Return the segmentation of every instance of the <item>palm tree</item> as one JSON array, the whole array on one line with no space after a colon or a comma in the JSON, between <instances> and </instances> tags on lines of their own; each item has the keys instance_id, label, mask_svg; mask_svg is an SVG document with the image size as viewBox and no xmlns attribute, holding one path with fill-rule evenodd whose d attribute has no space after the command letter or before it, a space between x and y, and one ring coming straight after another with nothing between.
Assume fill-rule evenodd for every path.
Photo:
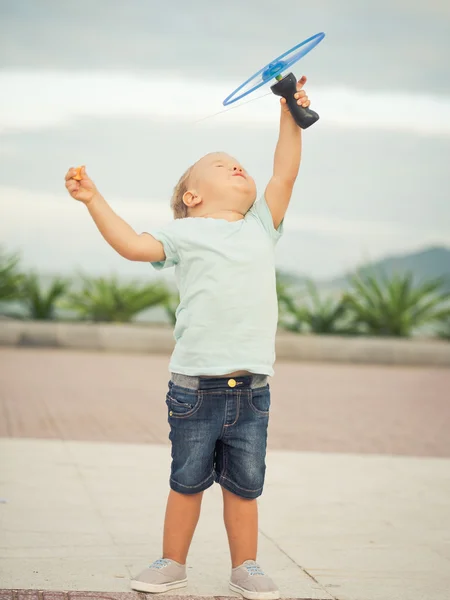
<instances>
[{"instance_id":1,"label":"palm tree","mask_svg":"<svg viewBox=\"0 0 450 600\"><path fill-rule=\"evenodd\" d=\"M115 276L107 278L102 277L96 278L89 278L82 275L83 284L82 289L69 295L66 307L78 313L82 320L88 320L96 322L129 322L136 315L142 311L165 302L168 294L166 287L161 284L119 283Z\"/></svg>"},{"instance_id":2,"label":"palm tree","mask_svg":"<svg viewBox=\"0 0 450 600\"><path fill-rule=\"evenodd\" d=\"M408 273L404 275L397 274L390 277L359 273L352 277L351 282L352 289L344 296L344 302L353 315L353 321L356 327L371 335L378 335L404 337L408 337L416 330L426 325L443 321L450 315L449 301L450 293L441 290L445 280L438 278L414 286L412 274Z\"/></svg>"},{"instance_id":3,"label":"palm tree","mask_svg":"<svg viewBox=\"0 0 450 600\"><path fill-rule=\"evenodd\" d=\"M8 254L4 249L0 247L0 302L7 302L19 299L21 294L21 285L23 281L23 275L19 270L20 256L16 253L12 253Z\"/></svg>"},{"instance_id":4,"label":"palm tree","mask_svg":"<svg viewBox=\"0 0 450 600\"><path fill-rule=\"evenodd\" d=\"M51 320L55 319L55 310L58 300L67 292L70 284L68 280L61 278L54 278L46 290L42 285L36 273L31 273L25 276L21 288L21 299L27 310L27 318L38 320Z\"/></svg>"},{"instance_id":5,"label":"palm tree","mask_svg":"<svg viewBox=\"0 0 450 600\"><path fill-rule=\"evenodd\" d=\"M354 333L345 322L347 314L347 308L341 298L337 299L330 296L321 299L316 286L311 280L306 283L311 304L304 307L305 319L311 332L318 334L343 334Z\"/></svg>"}]
</instances>

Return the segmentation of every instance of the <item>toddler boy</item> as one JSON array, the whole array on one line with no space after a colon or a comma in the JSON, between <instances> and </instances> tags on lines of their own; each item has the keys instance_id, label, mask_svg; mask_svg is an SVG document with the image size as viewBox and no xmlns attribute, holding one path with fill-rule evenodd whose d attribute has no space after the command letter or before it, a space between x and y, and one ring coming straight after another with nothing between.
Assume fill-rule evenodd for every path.
<instances>
[{"instance_id":1,"label":"toddler boy","mask_svg":"<svg viewBox=\"0 0 450 600\"><path fill-rule=\"evenodd\" d=\"M187 170L176 186L172 200L174 221L158 232L138 234L113 211L82 168L79 181L75 168L66 174L66 186L72 197L84 203L103 237L121 256L133 261L151 262L156 269L174 266L180 295L174 333L176 344L170 363L171 378L166 399L172 449L170 491L166 510L162 556L132 580L131 589L143 592L159 593L187 586L186 558L199 517L203 492L217 481L223 490L225 524L229 542L232 566L230 588L250 600L270 600L279 598L278 588L257 564L258 514L257 499L263 491L270 394L268 379L273 373L275 338L278 317L275 273L274 248L282 233L282 224L298 172L301 158L301 133L282 98L279 139L275 150L273 174L262 197L256 201L256 183L237 160L224 153L207 154ZM299 104L307 108L310 103L303 89L306 76L298 82L296 98Z\"/></svg>"}]
</instances>

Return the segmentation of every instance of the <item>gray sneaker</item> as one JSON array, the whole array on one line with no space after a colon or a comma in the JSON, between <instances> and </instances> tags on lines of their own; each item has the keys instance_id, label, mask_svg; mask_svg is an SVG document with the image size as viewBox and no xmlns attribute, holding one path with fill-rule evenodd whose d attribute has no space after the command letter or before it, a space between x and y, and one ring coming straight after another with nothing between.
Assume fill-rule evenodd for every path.
<instances>
[{"instance_id":1,"label":"gray sneaker","mask_svg":"<svg viewBox=\"0 0 450 600\"><path fill-rule=\"evenodd\" d=\"M232 591L237 593L249 600L276 600L280 598L280 594L274 582L266 575L255 561L251 560L247 560L241 566L232 569L231 578L229 586Z\"/></svg>"},{"instance_id":2,"label":"gray sneaker","mask_svg":"<svg viewBox=\"0 0 450 600\"><path fill-rule=\"evenodd\" d=\"M170 559L158 559L131 580L131 588L136 591L151 593L160 593L180 588L187 587L186 565L182 565Z\"/></svg>"}]
</instances>

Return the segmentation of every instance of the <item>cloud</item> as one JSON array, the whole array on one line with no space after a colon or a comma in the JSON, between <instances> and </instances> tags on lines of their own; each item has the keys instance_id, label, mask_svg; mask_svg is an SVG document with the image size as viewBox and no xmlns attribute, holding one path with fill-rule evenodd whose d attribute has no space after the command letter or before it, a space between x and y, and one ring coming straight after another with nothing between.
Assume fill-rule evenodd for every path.
<instances>
[{"instance_id":1,"label":"cloud","mask_svg":"<svg viewBox=\"0 0 450 600\"><path fill-rule=\"evenodd\" d=\"M89 220L82 205L73 199L64 191L59 194L39 192L8 186L0 186L0 206L2 217L0 224L0 236L5 239L12 233L21 230L25 234L39 228L47 236L53 236L52 232L72 230L77 227L84 227ZM332 216L326 217L309 213L299 216L288 213L285 224L285 232L295 234L305 232L334 236L362 238L371 237L375 239L384 236L415 237L419 239L433 239L439 243L450 244L450 232L445 228L426 229L400 223L381 221L368 221L357 219L348 219ZM108 201L116 212L132 225L137 231L154 230L164 226L172 220L172 215L168 201L152 198L136 198L108 197Z\"/></svg>"},{"instance_id":2,"label":"cloud","mask_svg":"<svg viewBox=\"0 0 450 600\"><path fill-rule=\"evenodd\" d=\"M226 82L176 78L162 73L147 74L136 72L79 71L72 73L65 71L51 71L1 70L0 75L0 133L29 131L77 124L78 119L126 117L138 119L181 121L187 123L198 123L199 127L217 127L235 123L247 126L274 126L276 119L274 115L275 97L264 88L260 100L234 106L225 112L221 102L239 82ZM437 97L421 94L400 94L382 90L375 93L347 88L317 88L311 85L308 90L314 106L322 118L317 126L326 127L403 131L432 136L450 136L450 97ZM249 98L258 98L259 91Z\"/></svg>"}]
</instances>

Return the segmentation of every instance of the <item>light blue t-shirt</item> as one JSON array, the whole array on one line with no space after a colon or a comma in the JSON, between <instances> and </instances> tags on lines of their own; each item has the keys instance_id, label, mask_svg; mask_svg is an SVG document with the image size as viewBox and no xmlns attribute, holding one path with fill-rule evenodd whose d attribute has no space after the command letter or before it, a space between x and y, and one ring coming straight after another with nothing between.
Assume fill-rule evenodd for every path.
<instances>
[{"instance_id":1,"label":"light blue t-shirt","mask_svg":"<svg viewBox=\"0 0 450 600\"><path fill-rule=\"evenodd\" d=\"M275 339L278 317L274 253L275 246L282 234L283 225L275 229L269 208L264 197L254 204L242 220L234 222L211 218L188 218L176 219L163 229L151 234L163 244L166 257L165 261L151 264L158 269L174 266L180 297L174 332L176 343L169 367L171 372L195 376L222 375L241 370L272 376L275 357Z\"/></svg>"}]
</instances>

